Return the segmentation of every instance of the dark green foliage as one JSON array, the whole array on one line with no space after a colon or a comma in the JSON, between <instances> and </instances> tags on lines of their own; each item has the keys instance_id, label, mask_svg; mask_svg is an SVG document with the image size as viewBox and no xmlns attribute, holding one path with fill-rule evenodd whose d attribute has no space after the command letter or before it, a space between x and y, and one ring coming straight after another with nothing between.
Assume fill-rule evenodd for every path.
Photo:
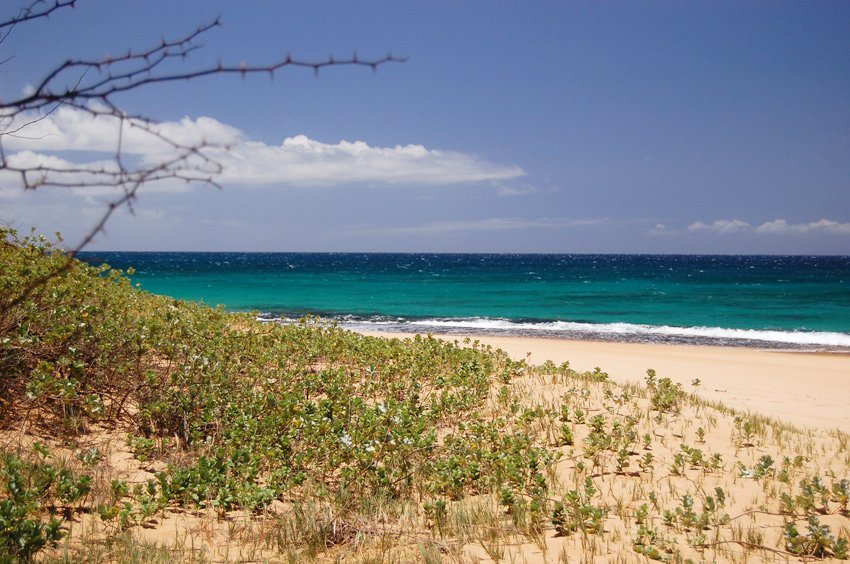
<instances>
[{"instance_id":1,"label":"dark green foliage","mask_svg":"<svg viewBox=\"0 0 850 564\"><path fill-rule=\"evenodd\" d=\"M259 324L252 317L136 291L121 272L71 261L42 237L18 237L14 231L1 230L0 243L0 413L10 418L27 414L73 438L97 420L120 424L137 459L154 459L176 448L182 451L174 463L147 484L130 491L125 484L114 483L112 500L95 508L104 521L117 519L121 528L141 522L169 504L257 511L275 500L314 499L324 503L373 495L393 500L438 495L456 499L476 493L508 491L535 513L545 514L546 470L554 458L525 431L546 414L539 410L508 409L502 418L482 422L478 413L492 392L523 373L525 365L477 343L452 343L426 336L404 341L366 337L309 319L293 325ZM40 524L30 516L41 506L27 502L16 529L44 542L27 544L32 553L59 538L58 525ZM45 499L68 500L80 495L88 484L78 481L54 487ZM86 464L94 464L100 454L93 451L79 457ZM559 374L573 374L566 365L554 370Z\"/></svg>"},{"instance_id":2,"label":"dark green foliage","mask_svg":"<svg viewBox=\"0 0 850 564\"><path fill-rule=\"evenodd\" d=\"M71 506L86 496L90 492L91 476L77 474L48 459L50 455L42 445L36 445L37 459L31 462L9 452L0 453L0 561L29 560L39 551L47 546L55 545L63 536L62 519L41 517L47 504L54 502Z\"/></svg>"}]
</instances>

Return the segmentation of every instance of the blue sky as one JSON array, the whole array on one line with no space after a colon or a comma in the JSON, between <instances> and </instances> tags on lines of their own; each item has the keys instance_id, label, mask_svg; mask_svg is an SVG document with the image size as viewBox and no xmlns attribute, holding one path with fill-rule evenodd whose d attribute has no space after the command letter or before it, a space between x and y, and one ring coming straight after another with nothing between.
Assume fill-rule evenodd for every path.
<instances>
[{"instance_id":1,"label":"blue sky","mask_svg":"<svg viewBox=\"0 0 850 564\"><path fill-rule=\"evenodd\" d=\"M335 67L319 73L289 68L274 77L217 77L145 88L116 99L126 111L157 118L176 135L220 140L231 149L210 152L225 168L219 180L225 189L163 184L145 187L132 215L121 211L89 248L96 250L419 251L449 252L850 253L850 2L260 2L80 0L77 6L15 30L0 47L0 90L2 100L16 98L64 58L116 55L185 34L220 15L224 25L201 38L202 47L183 63L186 70L222 62L272 63L288 53L310 61L335 56L381 57L389 52L409 57L407 63L383 65L379 70ZM0 219L23 228L33 224L50 233L60 229L71 243L95 222L109 194L55 189L23 193L10 175L0 175ZM58 111L32 127L28 140L4 138L3 151L20 159L59 158L80 164L111 158L115 125L89 121L69 110ZM162 151L140 140L126 142L138 159L162 157ZM18 6L5 1L0 16L10 17Z\"/></svg>"}]
</instances>

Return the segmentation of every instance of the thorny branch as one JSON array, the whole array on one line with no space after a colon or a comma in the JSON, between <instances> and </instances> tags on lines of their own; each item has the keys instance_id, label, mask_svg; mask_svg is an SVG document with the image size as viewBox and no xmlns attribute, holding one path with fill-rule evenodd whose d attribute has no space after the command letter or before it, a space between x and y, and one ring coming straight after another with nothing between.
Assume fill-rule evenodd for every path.
<instances>
[{"instance_id":1,"label":"thorny branch","mask_svg":"<svg viewBox=\"0 0 850 564\"><path fill-rule=\"evenodd\" d=\"M2 44L14 28L19 24L28 21L48 17L54 12L63 8L75 6L77 0L56 0L51 4L43 0L36 0L28 7L22 7L17 16L6 21L0 22L0 44Z\"/></svg>"},{"instance_id":2,"label":"thorny branch","mask_svg":"<svg viewBox=\"0 0 850 564\"><path fill-rule=\"evenodd\" d=\"M17 178L17 188L32 190L46 187L70 189L112 188L119 195L106 203L105 211L77 245L69 251L67 264L53 275L59 275L71 268L73 258L101 232L116 209L126 206L130 209L141 188L151 183L163 181L175 181L219 187L215 179L221 171L221 165L208 155L207 149L228 149L203 140L190 143L173 138L162 131L155 120L146 116L129 114L120 109L113 98L122 93L164 83L193 80L216 75L266 75L273 77L287 67L312 69L316 73L328 66L361 66L376 71L379 66L393 62L404 62L406 58L390 55L373 59L362 59L356 54L346 58L331 57L318 61L301 60L288 55L268 65L242 63L237 65L219 64L201 68L177 71L168 68L171 62L183 63L199 48L198 39L210 30L222 26L219 18L180 38L163 41L147 50L130 50L120 56L95 59L69 59L50 70L36 86L17 99L0 102L0 181ZM4 139L26 139L27 128L45 119L61 107L73 108L97 119L114 121L117 128L117 147L111 159L105 164L94 166L75 165L71 163L54 164L44 160L37 164L20 163L8 155L4 147ZM143 162L130 167L124 156L123 138L128 130L146 135L165 146L168 156L158 163ZM9 20L0 22L0 46L17 25L48 17L56 11L75 5L76 0L36 0ZM12 300L0 302L0 312L18 305L50 278L45 278ZM0 189L10 189L0 183Z\"/></svg>"}]
</instances>

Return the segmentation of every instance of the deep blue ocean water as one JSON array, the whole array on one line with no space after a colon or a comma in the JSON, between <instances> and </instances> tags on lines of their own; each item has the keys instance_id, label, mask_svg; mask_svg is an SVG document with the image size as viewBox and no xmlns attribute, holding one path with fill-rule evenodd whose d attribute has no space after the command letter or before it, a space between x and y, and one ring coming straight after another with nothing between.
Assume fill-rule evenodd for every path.
<instances>
[{"instance_id":1,"label":"deep blue ocean water","mask_svg":"<svg viewBox=\"0 0 850 564\"><path fill-rule=\"evenodd\" d=\"M836 349L850 349L850 257L790 256L571 255L286 253L151 253L95 252L81 254L81 259L122 269L135 268L132 279L150 292L256 313L264 319L292 319L308 314L328 318L353 328L449 333L533 335L590 339Z\"/></svg>"}]
</instances>

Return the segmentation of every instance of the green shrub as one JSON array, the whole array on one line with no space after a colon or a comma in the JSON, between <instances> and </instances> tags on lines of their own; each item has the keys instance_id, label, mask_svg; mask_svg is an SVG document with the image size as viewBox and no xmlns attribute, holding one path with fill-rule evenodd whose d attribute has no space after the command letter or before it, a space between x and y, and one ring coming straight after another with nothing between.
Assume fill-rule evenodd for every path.
<instances>
[{"instance_id":1,"label":"green shrub","mask_svg":"<svg viewBox=\"0 0 850 564\"><path fill-rule=\"evenodd\" d=\"M70 470L47 460L49 453L40 445L36 445L36 451L41 455L37 461L31 462L9 452L0 452L0 561L11 559L29 560L38 552L48 546L54 546L63 536L62 519L54 518L44 519L43 514L46 506L60 503L70 506L76 503L88 494L91 488L91 477L87 475L77 475Z\"/></svg>"}]
</instances>

